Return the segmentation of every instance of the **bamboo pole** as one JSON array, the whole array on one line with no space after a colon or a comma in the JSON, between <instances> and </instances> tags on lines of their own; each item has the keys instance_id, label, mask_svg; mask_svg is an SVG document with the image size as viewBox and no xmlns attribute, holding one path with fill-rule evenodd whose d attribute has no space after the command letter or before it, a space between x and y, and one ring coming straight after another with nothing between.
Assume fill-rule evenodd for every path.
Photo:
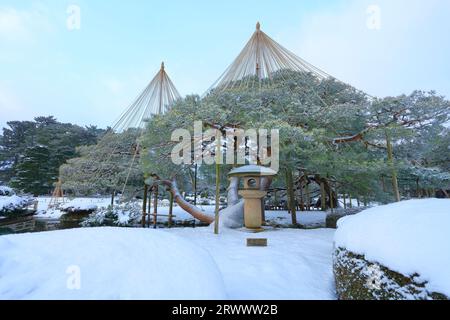
<instances>
[{"instance_id":1,"label":"bamboo pole","mask_svg":"<svg viewBox=\"0 0 450 320\"><path fill-rule=\"evenodd\" d=\"M220 164L221 156L220 158L221 147L220 149L221 139L220 134L216 134L216 162L215 166L216 170L216 192L215 197L216 195L215 204L215 215L214 228L214 232L216 235L219 234L219 220L220 198Z\"/></svg>"}]
</instances>

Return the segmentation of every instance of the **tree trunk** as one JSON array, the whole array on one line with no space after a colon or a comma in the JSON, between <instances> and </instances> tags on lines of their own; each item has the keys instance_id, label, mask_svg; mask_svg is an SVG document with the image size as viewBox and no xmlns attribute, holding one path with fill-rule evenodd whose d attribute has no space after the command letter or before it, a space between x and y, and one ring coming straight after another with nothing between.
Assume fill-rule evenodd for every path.
<instances>
[{"instance_id":1,"label":"tree trunk","mask_svg":"<svg viewBox=\"0 0 450 320\"><path fill-rule=\"evenodd\" d=\"M392 144L391 139L387 130L385 130L385 133L387 148L388 163L391 169L392 178L392 182L394 197L396 202L400 202L401 200L398 183L397 172L395 166L393 152L393 148Z\"/></svg>"},{"instance_id":2,"label":"tree trunk","mask_svg":"<svg viewBox=\"0 0 450 320\"><path fill-rule=\"evenodd\" d=\"M287 189L288 201L288 205L291 215L292 220L292 224L295 225L297 224L296 213L296 208L294 191L292 171L290 169L286 169L286 181Z\"/></svg>"},{"instance_id":3,"label":"tree trunk","mask_svg":"<svg viewBox=\"0 0 450 320\"><path fill-rule=\"evenodd\" d=\"M307 179L305 188L306 196L306 201L307 211L311 211L311 198L309 186L309 181L307 176L306 174Z\"/></svg>"},{"instance_id":4,"label":"tree trunk","mask_svg":"<svg viewBox=\"0 0 450 320\"><path fill-rule=\"evenodd\" d=\"M330 185L330 190L329 194L330 200L330 204L331 212L334 213L334 204L333 193L333 189Z\"/></svg>"},{"instance_id":5,"label":"tree trunk","mask_svg":"<svg viewBox=\"0 0 450 320\"><path fill-rule=\"evenodd\" d=\"M148 190L148 186L149 185L145 184L144 189L143 203L142 214L142 227L145 228L146 220L146 219L147 211L146 213L147 207L147 200Z\"/></svg>"},{"instance_id":6,"label":"tree trunk","mask_svg":"<svg viewBox=\"0 0 450 320\"><path fill-rule=\"evenodd\" d=\"M158 201L159 189L157 185L154 188L154 205L153 212L154 210L153 217L153 225L155 229L157 224L158 204Z\"/></svg>"},{"instance_id":7,"label":"tree trunk","mask_svg":"<svg viewBox=\"0 0 450 320\"><path fill-rule=\"evenodd\" d=\"M347 209L346 197L346 193L344 191L343 196L343 201L344 209Z\"/></svg>"},{"instance_id":8,"label":"tree trunk","mask_svg":"<svg viewBox=\"0 0 450 320\"><path fill-rule=\"evenodd\" d=\"M115 190L113 190L111 197L111 207L114 207L115 194Z\"/></svg>"},{"instance_id":9,"label":"tree trunk","mask_svg":"<svg viewBox=\"0 0 450 320\"><path fill-rule=\"evenodd\" d=\"M325 185L322 179L321 181L320 179L321 200L321 209L322 211L326 211L327 206L326 203L326 198Z\"/></svg>"},{"instance_id":10,"label":"tree trunk","mask_svg":"<svg viewBox=\"0 0 450 320\"><path fill-rule=\"evenodd\" d=\"M173 213L173 208L174 198L172 193L170 192L169 193L170 199L169 210L168 223L169 229L172 225Z\"/></svg>"}]
</instances>

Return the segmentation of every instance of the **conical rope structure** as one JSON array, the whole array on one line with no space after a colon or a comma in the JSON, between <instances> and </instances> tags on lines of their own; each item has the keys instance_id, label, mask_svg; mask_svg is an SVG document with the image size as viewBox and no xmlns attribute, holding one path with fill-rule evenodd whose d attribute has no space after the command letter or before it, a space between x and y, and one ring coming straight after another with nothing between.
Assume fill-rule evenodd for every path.
<instances>
[{"instance_id":1,"label":"conical rope structure","mask_svg":"<svg viewBox=\"0 0 450 320\"><path fill-rule=\"evenodd\" d=\"M160 69L147 86L137 98L121 115L110 130L99 140L98 144L109 144L111 150L107 156L99 157L96 152L96 148L92 148L87 156L88 161L85 166L86 168L95 167L90 180L94 181L105 177L105 173L98 164L99 162L108 163L114 158L120 157L126 166L124 169L126 176L124 183L121 184L120 191L124 194L131 173L136 164L140 150L140 138L144 132L147 121L156 115L163 114L167 112L175 101L182 98L166 72L164 62L163 62ZM115 136L128 135L130 139L127 143L129 143L129 149L132 153L124 151L119 138Z\"/></svg>"},{"instance_id":2,"label":"conical rope structure","mask_svg":"<svg viewBox=\"0 0 450 320\"><path fill-rule=\"evenodd\" d=\"M145 127L146 120L150 119L153 115L162 114L168 111L170 107L177 99L182 98L165 70L164 62L163 64L162 62L160 71L155 76L148 85L126 111L122 114L113 127L114 132L122 132L131 128L139 128L141 129Z\"/></svg>"},{"instance_id":3,"label":"conical rope structure","mask_svg":"<svg viewBox=\"0 0 450 320\"><path fill-rule=\"evenodd\" d=\"M254 84L255 80L259 80L261 84L269 83L275 72L286 70L301 72L311 73L320 79L331 78L328 74L299 57L279 44L262 31L259 21L256 26L256 30L241 52L233 62L210 88L207 93L213 90L217 92L238 87L247 87Z\"/></svg>"}]
</instances>

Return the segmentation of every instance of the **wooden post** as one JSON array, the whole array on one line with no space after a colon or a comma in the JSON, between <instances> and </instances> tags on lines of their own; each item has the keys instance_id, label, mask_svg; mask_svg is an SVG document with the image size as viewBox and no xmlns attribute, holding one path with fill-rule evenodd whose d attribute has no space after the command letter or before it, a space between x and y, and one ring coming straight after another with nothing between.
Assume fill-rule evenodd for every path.
<instances>
[{"instance_id":1,"label":"wooden post","mask_svg":"<svg viewBox=\"0 0 450 320\"><path fill-rule=\"evenodd\" d=\"M173 210L173 206L174 198L172 192L169 192L170 196L169 214L168 220L168 224L169 228L172 226Z\"/></svg>"},{"instance_id":2,"label":"wooden post","mask_svg":"<svg viewBox=\"0 0 450 320\"><path fill-rule=\"evenodd\" d=\"M214 228L214 232L216 235L219 234L219 220L220 198L220 166L221 162L219 160L223 159L220 155L221 151L221 138L219 132L216 136L216 162L215 166L216 170L216 189L215 198L216 196L215 203L215 215Z\"/></svg>"},{"instance_id":3,"label":"wooden post","mask_svg":"<svg viewBox=\"0 0 450 320\"><path fill-rule=\"evenodd\" d=\"M146 222L146 218L147 212L146 214L147 204L148 186L149 185L145 184L144 189L143 203L142 214L142 227L145 228Z\"/></svg>"},{"instance_id":4,"label":"wooden post","mask_svg":"<svg viewBox=\"0 0 450 320\"><path fill-rule=\"evenodd\" d=\"M194 206L198 205L197 204L197 181L198 169L198 165L199 164L195 163L194 174Z\"/></svg>"},{"instance_id":5,"label":"wooden post","mask_svg":"<svg viewBox=\"0 0 450 320\"><path fill-rule=\"evenodd\" d=\"M157 225L157 221L158 207L158 203L159 187L156 185L155 184L154 191L154 205L153 212L154 210L153 219L153 226L156 230Z\"/></svg>"}]
</instances>

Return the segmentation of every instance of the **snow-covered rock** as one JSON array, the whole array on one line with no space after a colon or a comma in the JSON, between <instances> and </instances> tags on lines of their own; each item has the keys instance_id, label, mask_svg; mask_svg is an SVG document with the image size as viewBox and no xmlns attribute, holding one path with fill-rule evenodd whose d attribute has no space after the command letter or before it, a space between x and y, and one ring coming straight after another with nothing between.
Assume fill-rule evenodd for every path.
<instances>
[{"instance_id":1,"label":"snow-covered rock","mask_svg":"<svg viewBox=\"0 0 450 320\"><path fill-rule=\"evenodd\" d=\"M203 299L226 299L222 276L210 254L205 250L180 237L163 231L139 229L113 228L89 228L29 234L0 236L0 299L186 299L190 300Z\"/></svg>"},{"instance_id":2,"label":"snow-covered rock","mask_svg":"<svg viewBox=\"0 0 450 320\"><path fill-rule=\"evenodd\" d=\"M355 257L358 255L366 261L373 263L409 278L414 279L415 283L423 284L427 292L443 294L450 298L450 199L427 199L406 201L372 208L353 216L344 217L338 221L338 229L335 235L335 246L338 251L343 249ZM343 256L342 252L337 255L338 259Z\"/></svg>"}]
</instances>

